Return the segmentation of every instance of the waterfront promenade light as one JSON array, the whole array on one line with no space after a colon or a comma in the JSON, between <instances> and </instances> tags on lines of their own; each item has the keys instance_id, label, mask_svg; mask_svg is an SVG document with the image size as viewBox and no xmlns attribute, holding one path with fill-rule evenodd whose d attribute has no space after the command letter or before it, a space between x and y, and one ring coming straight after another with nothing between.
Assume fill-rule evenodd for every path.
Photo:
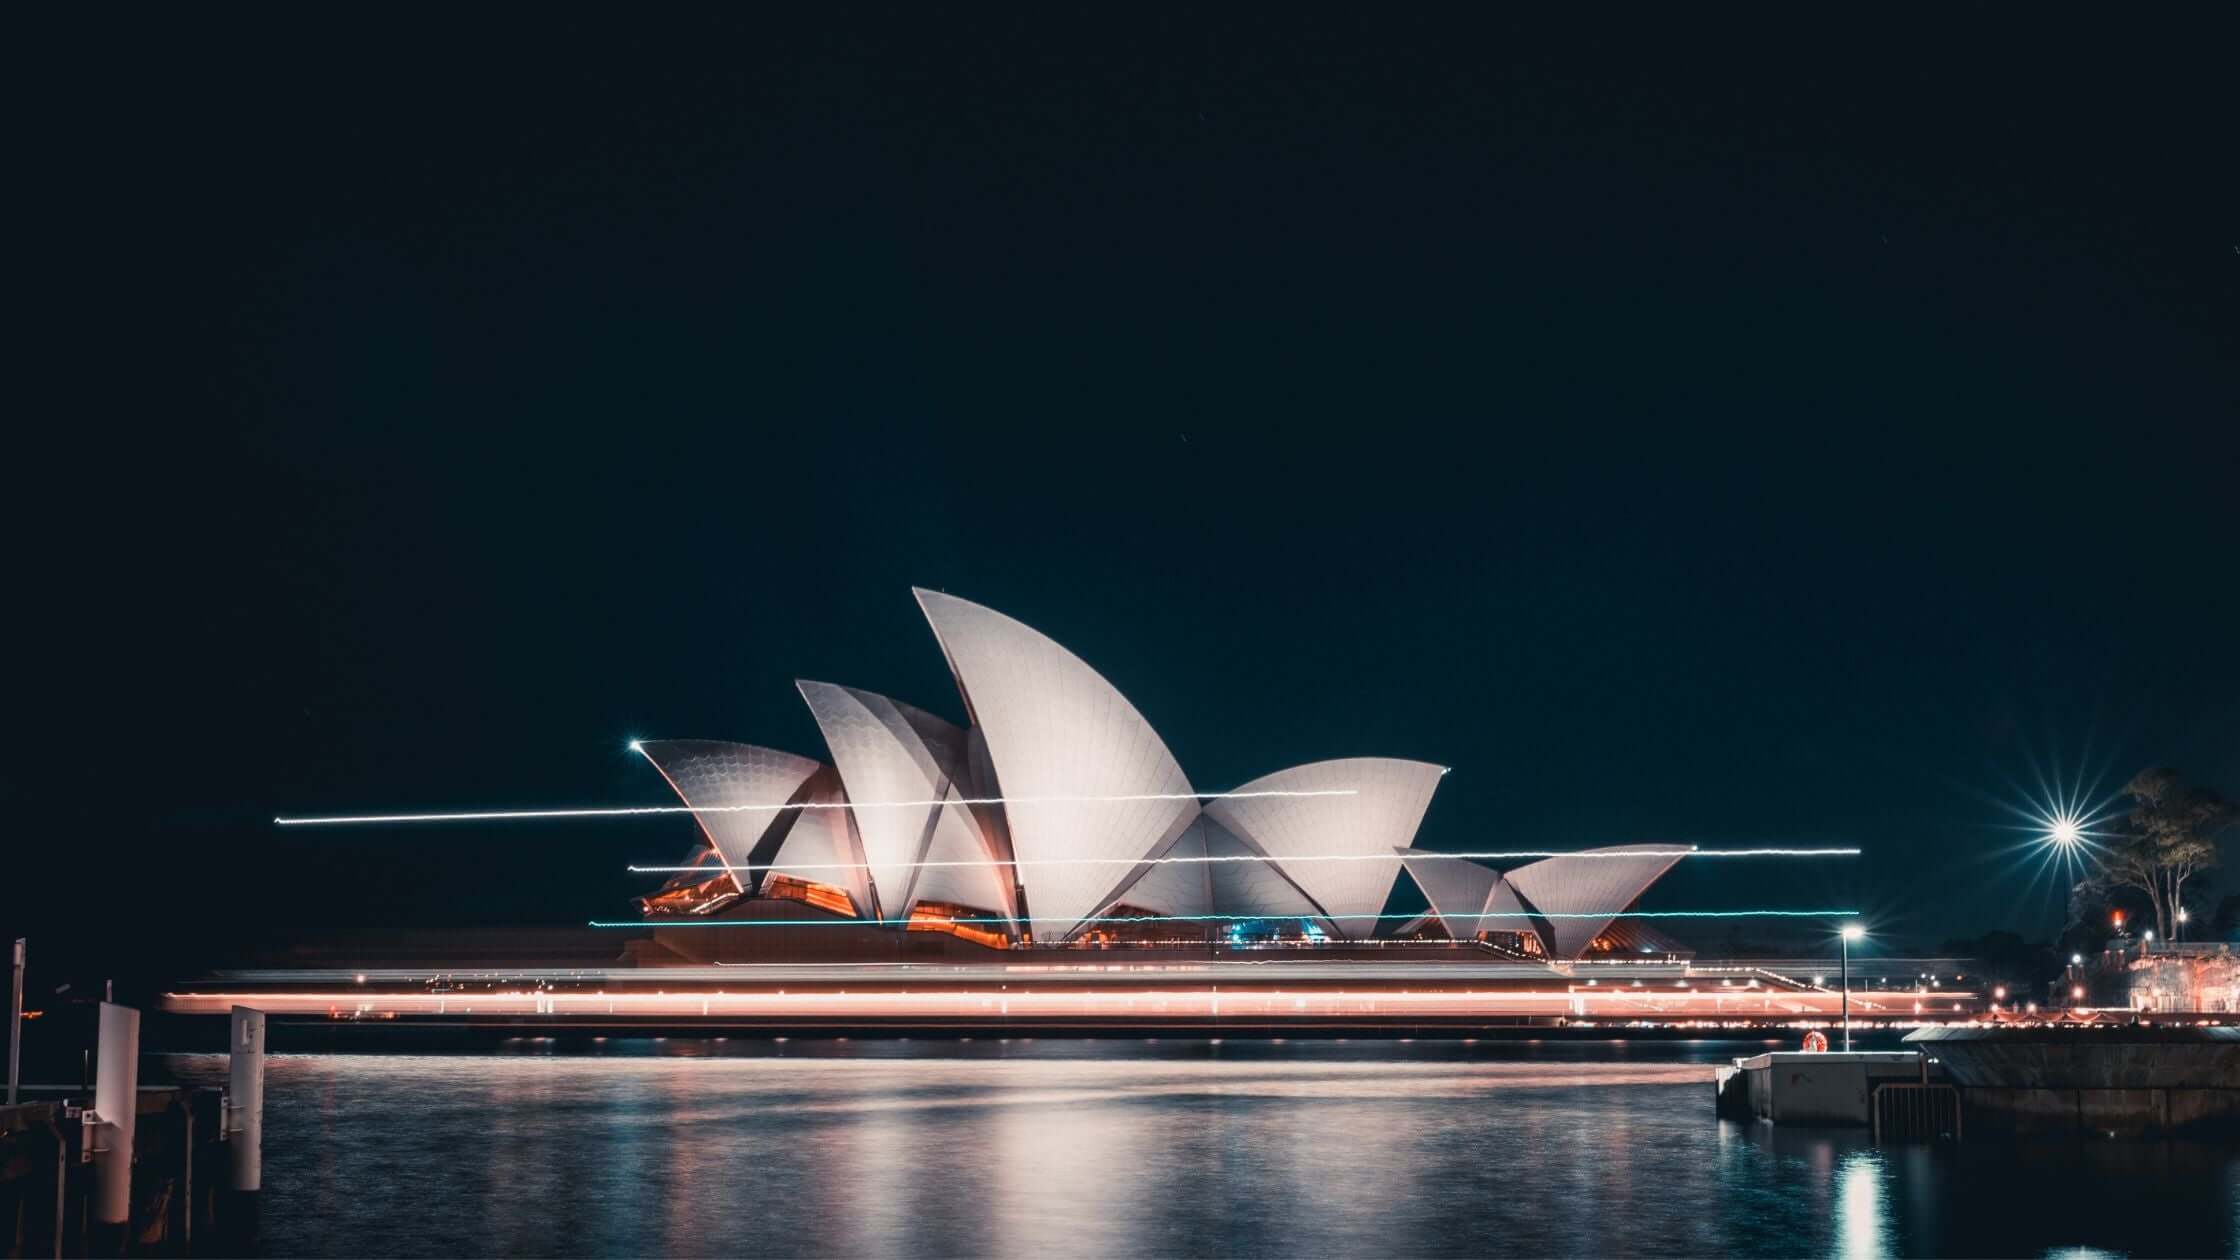
<instances>
[{"instance_id":1,"label":"waterfront promenade light","mask_svg":"<svg viewBox=\"0 0 2240 1260\"><path fill-rule=\"evenodd\" d=\"M1841 978L1841 1002L1843 1037L1843 1049L1847 1054L1852 1049L1848 981L1848 951L1850 943L1864 938L1865 931L1862 925L1852 923L1843 925L1839 933L1842 963Z\"/></svg>"},{"instance_id":2,"label":"waterfront promenade light","mask_svg":"<svg viewBox=\"0 0 2240 1260\"><path fill-rule=\"evenodd\" d=\"M2051 843L2066 848L2072 848L2082 843L2083 837L2081 826L2075 818L2065 815L2052 819L2045 838Z\"/></svg>"}]
</instances>

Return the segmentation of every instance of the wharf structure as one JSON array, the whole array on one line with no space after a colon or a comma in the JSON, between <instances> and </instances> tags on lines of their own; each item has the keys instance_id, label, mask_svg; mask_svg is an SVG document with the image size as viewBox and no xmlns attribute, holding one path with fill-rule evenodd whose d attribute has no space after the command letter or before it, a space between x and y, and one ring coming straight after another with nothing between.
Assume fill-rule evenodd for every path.
<instances>
[{"instance_id":1,"label":"wharf structure","mask_svg":"<svg viewBox=\"0 0 2240 1260\"><path fill-rule=\"evenodd\" d=\"M915 591L961 694L963 724L870 691L805 680L796 685L826 743L827 761L749 744L700 739L634 741L695 819L696 845L628 919L477 962L438 938L197 980L166 996L166 1012L208 1015L242 1002L291 1020L435 1022L518 1030L709 1028L950 1033L1059 1031L1456 1033L1502 1026L1713 1027L1824 1026L1844 1008L1833 958L1708 962L1632 913L1645 890L1692 850L1686 845L1630 844L1539 857L1504 869L1418 846L1415 836L1447 768L1418 760L1355 756L1277 770L1227 792L1201 793L1143 715L1103 677L1050 638L1000 613L944 593ZM1985 999L1972 963L1881 958L1878 973L1852 972L1851 1014L1886 1027L1968 1016ZM1404 872L1422 898L1394 911Z\"/></svg>"}]
</instances>

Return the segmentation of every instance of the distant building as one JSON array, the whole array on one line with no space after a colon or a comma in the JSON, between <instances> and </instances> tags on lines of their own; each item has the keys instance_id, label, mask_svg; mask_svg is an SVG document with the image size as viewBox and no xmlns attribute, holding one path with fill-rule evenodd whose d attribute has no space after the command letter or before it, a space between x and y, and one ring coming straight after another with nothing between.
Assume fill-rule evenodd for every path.
<instances>
[{"instance_id":1,"label":"distant building","mask_svg":"<svg viewBox=\"0 0 2240 1260\"><path fill-rule=\"evenodd\" d=\"M2160 944L2149 951L2135 952L2124 958L2120 972L2123 1004L2136 1011L2162 1013L2240 1013L2240 956L2235 956L2229 944L2215 943Z\"/></svg>"}]
</instances>

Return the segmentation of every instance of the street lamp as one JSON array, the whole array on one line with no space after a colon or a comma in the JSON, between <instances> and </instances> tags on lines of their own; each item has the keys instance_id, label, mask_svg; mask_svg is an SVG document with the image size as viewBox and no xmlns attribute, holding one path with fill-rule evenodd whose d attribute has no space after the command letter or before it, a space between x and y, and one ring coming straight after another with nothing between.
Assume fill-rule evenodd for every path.
<instances>
[{"instance_id":1,"label":"street lamp","mask_svg":"<svg viewBox=\"0 0 2240 1260\"><path fill-rule=\"evenodd\" d=\"M1841 1005L1843 1033L1843 1049L1847 1054L1852 1050L1848 986L1848 947L1851 942L1862 939L1865 935L1863 927L1855 923L1843 925L1839 934L1841 945Z\"/></svg>"},{"instance_id":2,"label":"street lamp","mask_svg":"<svg viewBox=\"0 0 2240 1260\"><path fill-rule=\"evenodd\" d=\"M2189 919L2189 913L2183 906L2176 911L2175 917L2176 927L2173 931L2173 941L2182 936L2182 929Z\"/></svg>"}]
</instances>

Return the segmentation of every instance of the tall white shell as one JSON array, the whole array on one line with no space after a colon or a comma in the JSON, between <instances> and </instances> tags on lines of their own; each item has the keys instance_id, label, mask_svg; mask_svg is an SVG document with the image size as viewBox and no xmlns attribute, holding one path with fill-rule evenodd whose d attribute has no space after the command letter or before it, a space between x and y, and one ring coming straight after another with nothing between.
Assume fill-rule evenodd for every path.
<instances>
[{"instance_id":1,"label":"tall white shell","mask_svg":"<svg viewBox=\"0 0 2240 1260\"><path fill-rule=\"evenodd\" d=\"M1306 764L1259 778L1206 805L1206 813L1277 860L1288 877L1331 916L1339 932L1352 939L1370 939L1401 867L1397 851L1411 842L1445 769L1429 763L1387 758L1348 758ZM1346 793L1350 794L1258 796L1254 793Z\"/></svg>"},{"instance_id":2,"label":"tall white shell","mask_svg":"<svg viewBox=\"0 0 2240 1260\"><path fill-rule=\"evenodd\" d=\"M1630 905L1687 852L1685 846L1654 844L1605 847L1538 861L1509 872L1505 879L1533 910L1546 917L1547 930L1553 934L1550 955L1560 960L1575 960Z\"/></svg>"},{"instance_id":3,"label":"tall white shell","mask_svg":"<svg viewBox=\"0 0 2240 1260\"><path fill-rule=\"evenodd\" d=\"M921 589L914 592L944 650L974 724L982 733L1005 799L1004 813L1036 939L1061 940L1073 934L1139 870L1131 865L1164 850L1199 813L1191 784L1152 727L1106 680L1053 640L1007 616L962 599Z\"/></svg>"},{"instance_id":4,"label":"tall white shell","mask_svg":"<svg viewBox=\"0 0 2240 1260\"><path fill-rule=\"evenodd\" d=\"M845 788L881 916L904 919L917 901L935 900L1014 917L1013 881L1006 857L971 806L960 803L972 795L967 733L938 717L873 692L803 680L797 684L823 734Z\"/></svg>"}]
</instances>

